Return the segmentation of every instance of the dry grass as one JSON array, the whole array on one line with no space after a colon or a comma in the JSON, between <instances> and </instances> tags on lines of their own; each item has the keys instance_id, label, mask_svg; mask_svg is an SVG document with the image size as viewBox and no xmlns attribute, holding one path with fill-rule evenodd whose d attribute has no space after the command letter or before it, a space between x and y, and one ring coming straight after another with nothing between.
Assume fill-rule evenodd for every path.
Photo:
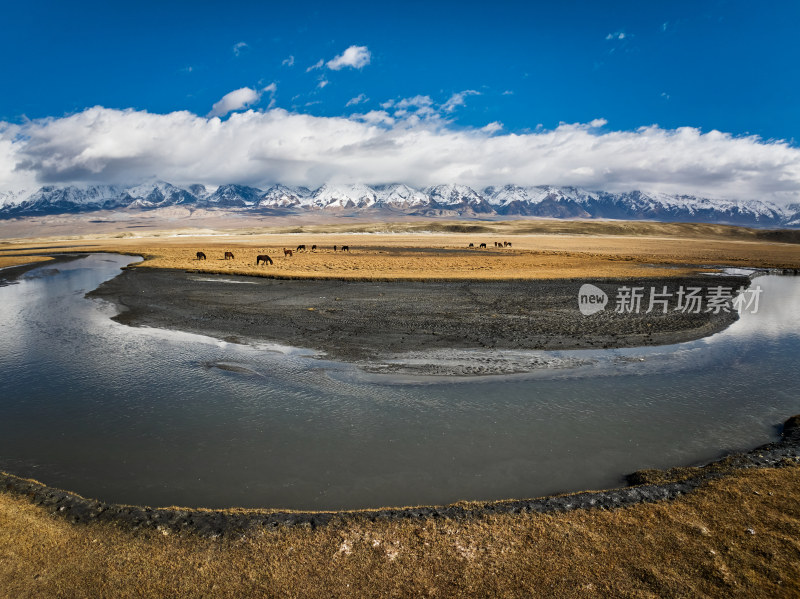
<instances>
[{"instance_id":1,"label":"dry grass","mask_svg":"<svg viewBox=\"0 0 800 599\"><path fill-rule=\"evenodd\" d=\"M0 595L7 597L317 597L420 596L443 597L582 597L591 596L646 597L798 597L800 586L800 466L741 471L674 501L608 511L582 511L553 515L532 514L492 516L463 521L445 520L371 522L351 521L317 529L283 529L237 540L202 539L194 536L128 532L106 524L72 525L23 499L0 493Z\"/></svg>"},{"instance_id":2,"label":"dry grass","mask_svg":"<svg viewBox=\"0 0 800 599\"><path fill-rule=\"evenodd\" d=\"M208 272L298 278L398 279L502 279L681 276L695 272L694 264L800 268L800 244L760 240L768 232L714 225L529 221L494 223L443 223L359 224L346 229L343 225L318 225L276 230L240 230L236 232L184 235L172 230L135 237L130 233L79 236L71 239L6 240L0 247L0 255L25 253L38 254L57 247L59 251L110 251L144 255L147 259L138 267L173 268ZM318 245L318 252L294 252L293 257L284 257L283 248L294 249L299 245ZM255 266L256 255L267 253L275 263L269 266ZM494 248L494 241L511 241L513 248ZM332 246L350 245L351 253L333 252ZM488 249L468 249L469 243L478 244L486 242ZM235 260L223 260L225 250L234 252ZM209 260L196 260L196 251L203 251ZM676 269L670 265L687 265Z\"/></svg>"},{"instance_id":3,"label":"dry grass","mask_svg":"<svg viewBox=\"0 0 800 599\"><path fill-rule=\"evenodd\" d=\"M47 261L53 259L47 256L14 255L0 254L0 268L8 267Z\"/></svg>"}]
</instances>

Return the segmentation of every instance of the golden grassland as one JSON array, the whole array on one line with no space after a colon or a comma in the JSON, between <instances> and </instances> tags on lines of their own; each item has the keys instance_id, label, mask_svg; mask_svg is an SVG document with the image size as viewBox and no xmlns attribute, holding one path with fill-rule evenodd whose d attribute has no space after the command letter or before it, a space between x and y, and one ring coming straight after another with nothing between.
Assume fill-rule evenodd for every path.
<instances>
[{"instance_id":1,"label":"golden grassland","mask_svg":"<svg viewBox=\"0 0 800 599\"><path fill-rule=\"evenodd\" d=\"M608 511L585 510L559 514L492 515L465 520L383 521L349 520L318 528L284 528L230 541L162 532L130 532L109 524L72 525L23 499L0 493L0 596L9 597L424 597L800 597L800 466L739 471L670 502L640 505Z\"/></svg>"},{"instance_id":2,"label":"golden grassland","mask_svg":"<svg viewBox=\"0 0 800 599\"><path fill-rule=\"evenodd\" d=\"M144 255L145 259L138 268L174 268L204 272L297 278L388 279L506 279L680 276L698 271L697 264L790 268L800 268L800 236L791 231L770 232L717 225L556 221L516 221L455 223L439 222L308 225L297 227L250 229L234 231L168 230L134 234L127 232L73 236L68 238L8 239L0 243L0 259L17 259L46 252L105 251ZM269 254L274 264L256 266L256 255ZM333 251L333 246L349 245L350 252ZM511 241L512 247L495 247L495 242ZM196 260L196 251L204 251L208 260ZM226 250L234 253L234 260L224 260ZM294 250L292 257L284 256L283 248ZM303 253L295 250L301 243L309 249ZM487 250L476 247L486 242Z\"/></svg>"},{"instance_id":3,"label":"golden grassland","mask_svg":"<svg viewBox=\"0 0 800 599\"><path fill-rule=\"evenodd\" d=\"M47 256L14 255L4 255L0 254L0 268L48 261L53 259Z\"/></svg>"}]
</instances>

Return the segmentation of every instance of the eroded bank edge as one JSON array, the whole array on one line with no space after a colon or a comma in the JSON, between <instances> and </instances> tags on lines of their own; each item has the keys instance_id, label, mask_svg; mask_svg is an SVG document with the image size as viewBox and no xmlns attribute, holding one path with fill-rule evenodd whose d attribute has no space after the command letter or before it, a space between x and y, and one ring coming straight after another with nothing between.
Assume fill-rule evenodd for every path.
<instances>
[{"instance_id":1,"label":"eroded bank edge","mask_svg":"<svg viewBox=\"0 0 800 599\"><path fill-rule=\"evenodd\" d=\"M601 491L590 491L528 499L481 502L462 502L450 505L321 512L306 512L283 510L214 510L198 508L155 508L107 503L91 499L35 481L0 471L0 491L19 497L25 497L48 512L75 524L98 522L112 523L128 530L153 530L190 533L206 537L241 537L281 527L316 527L345 524L355 521L408 521L444 518L458 520L477 518L488 515L534 513L560 513L582 509L614 509L644 503L668 501L689 493L713 480L734 474L742 469L791 467L800 465L800 415L795 415L784 422L780 440L757 447L749 451L731 454L703 466L660 471L639 471L626 477L631 486Z\"/></svg>"}]
</instances>

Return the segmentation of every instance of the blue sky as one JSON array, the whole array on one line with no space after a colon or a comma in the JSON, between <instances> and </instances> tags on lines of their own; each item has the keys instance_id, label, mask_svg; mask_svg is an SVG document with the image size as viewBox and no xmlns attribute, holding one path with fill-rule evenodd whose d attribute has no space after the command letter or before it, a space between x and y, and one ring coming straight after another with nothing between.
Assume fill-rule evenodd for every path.
<instances>
[{"instance_id":1,"label":"blue sky","mask_svg":"<svg viewBox=\"0 0 800 599\"><path fill-rule=\"evenodd\" d=\"M325 3L203 2L33 2L6 4L3 33L0 37L0 123L13 132L15 171L37 161L22 157L26 123L78 115L90 107L164 115L184 110L200 117L217 114L229 119L228 106L264 113L276 107L292 115L332 118L384 111L397 122L397 104L412 97L410 111L436 112L439 131L478 130L489 125L492 136L555 131L561 123L594 123L594 132L631 132L653 125L666 132L689 126L702 135L717 130L731 137L757 136L763 145L784 139L783 149L795 149L800 135L800 47L795 29L800 21L800 2L686 1L488 3L484 2ZM331 62L352 47L361 48L369 61L334 69ZM248 88L250 101L227 102L224 108L213 108L227 93ZM34 165L31 177L47 179ZM76 170L62 169L65 181Z\"/></svg>"},{"instance_id":2,"label":"blue sky","mask_svg":"<svg viewBox=\"0 0 800 599\"><path fill-rule=\"evenodd\" d=\"M456 123L476 127L498 120L510 131L604 118L614 129L630 129L655 123L666 128L690 126L769 138L800 139L800 48L796 30L800 17L799 2L580 2L480 3L458 2L351 3L175 2L100 3L26 2L4 7L7 24L0 39L0 72L5 83L0 99L0 118L7 121L62 115L96 105L112 108L136 108L160 113L186 109L203 115L228 91L277 83L276 106L328 117L376 108L386 100L423 95L442 102L460 90L479 90L455 116ZM305 72L320 59L328 60L352 45L369 47L371 63L360 70ZM370 99L362 105L346 107L347 101L362 94ZM319 90L319 76L325 76L330 84ZM292 55L292 68L281 64Z\"/></svg>"}]
</instances>

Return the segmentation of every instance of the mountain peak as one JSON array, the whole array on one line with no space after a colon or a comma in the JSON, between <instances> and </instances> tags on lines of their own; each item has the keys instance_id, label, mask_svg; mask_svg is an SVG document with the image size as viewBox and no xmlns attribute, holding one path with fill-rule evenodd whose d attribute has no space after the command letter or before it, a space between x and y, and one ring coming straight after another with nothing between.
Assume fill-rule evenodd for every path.
<instances>
[{"instance_id":1,"label":"mountain peak","mask_svg":"<svg viewBox=\"0 0 800 599\"><path fill-rule=\"evenodd\" d=\"M591 191L569 186L524 186L513 184L487 187L481 191L456 183L442 184L420 189L401 183L370 186L359 183L327 183L314 190L277 183L265 190L235 183L223 184L211 192L203 184L192 184L184 187L154 179L133 186L93 185L44 186L31 193L0 193L0 218L42 214L52 214L110 209L149 209L177 205L246 211L253 209L268 210L288 214L312 210L367 211L385 208L417 216L468 217L498 217L517 216L563 218L600 218L721 223L763 227L800 226L800 203L783 207L760 199L742 200L700 198L692 195L632 190L621 192Z\"/></svg>"}]
</instances>

